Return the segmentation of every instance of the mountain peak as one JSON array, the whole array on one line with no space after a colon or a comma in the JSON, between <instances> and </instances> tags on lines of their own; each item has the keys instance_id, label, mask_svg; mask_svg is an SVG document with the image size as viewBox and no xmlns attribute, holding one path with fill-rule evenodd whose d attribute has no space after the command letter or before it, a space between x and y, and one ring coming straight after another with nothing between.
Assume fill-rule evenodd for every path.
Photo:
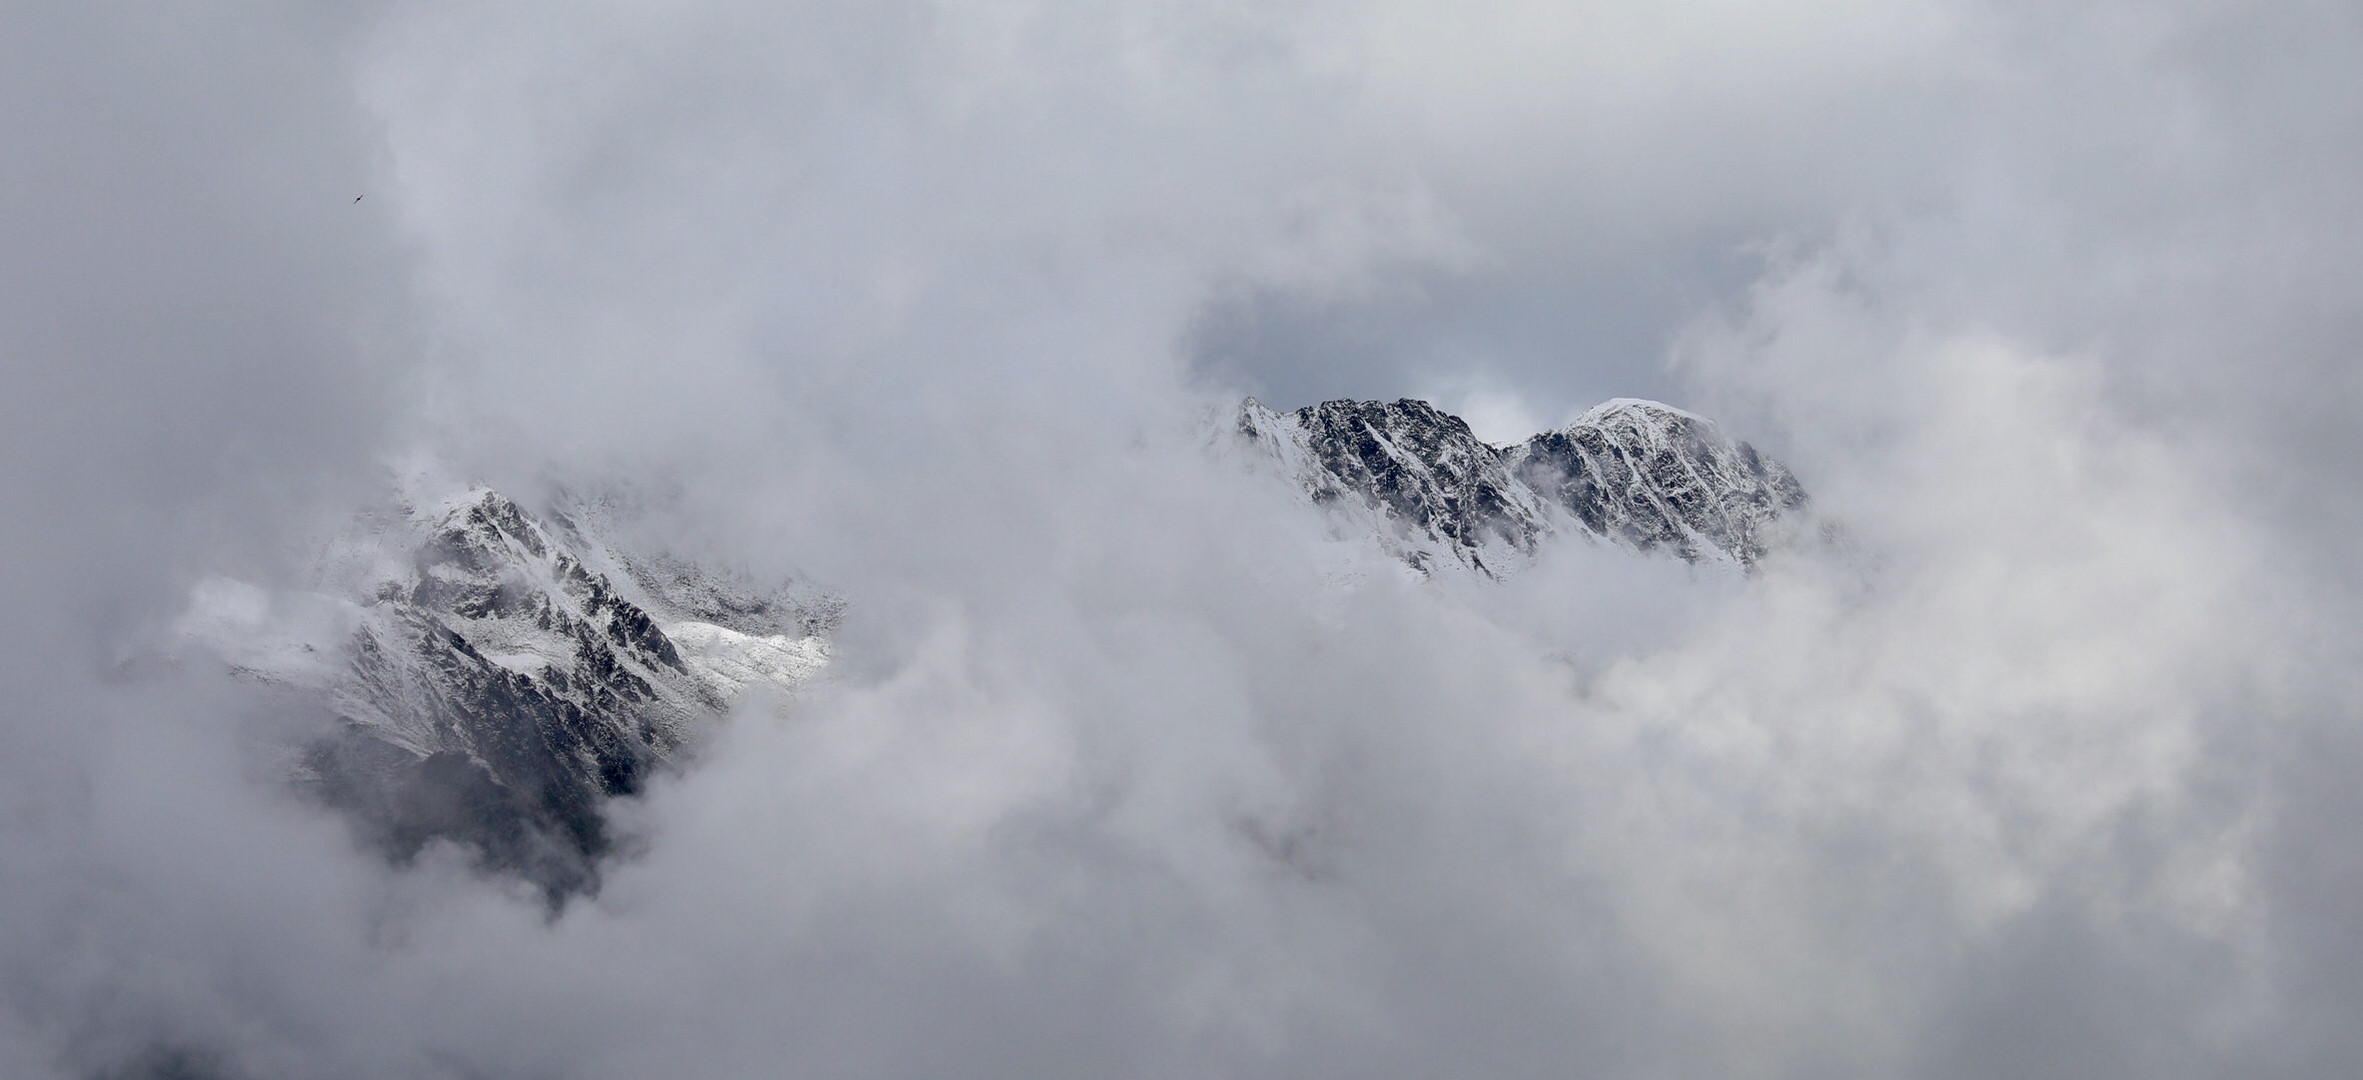
<instances>
[{"instance_id":1,"label":"mountain peak","mask_svg":"<svg viewBox=\"0 0 2363 1080\"><path fill-rule=\"evenodd\" d=\"M1604 422L1613 417L1623 415L1655 418L1670 417L1708 424L1713 422L1696 413L1650 399L1620 397L1607 400L1585 411L1570 426Z\"/></svg>"},{"instance_id":2,"label":"mountain peak","mask_svg":"<svg viewBox=\"0 0 2363 1080\"><path fill-rule=\"evenodd\" d=\"M1553 536L1573 533L1641 551L1664 551L1690 562L1724 561L1750 569L1771 550L1771 522L1806 505L1805 492L1785 466L1724 435L1705 417L1655 401L1620 397L1594 407L1563 428L1503 446L1482 442L1466 422L1421 400L1375 401L1333 400L1279 414L1250 399L1242 405L1238 431L1280 462L1317 505L1370 520L1383 545L1423 572L1446 560L1501 578Z\"/></svg>"},{"instance_id":3,"label":"mountain peak","mask_svg":"<svg viewBox=\"0 0 2363 1080\"><path fill-rule=\"evenodd\" d=\"M631 794L749 689L791 692L826 664L823 629L842 605L831 598L764 589L661 552L644 555L607 543L590 513L550 514L554 527L495 489L473 486L361 518L322 557L316 593L279 599L234 582L210 581L193 596L183 632L252 677L312 694L337 719L332 734L305 749L298 779L328 802L350 811L363 832L399 860L439 837L473 847L486 865L523 875L556 898L595 887L597 861L609 846L601 805L609 797Z\"/></svg>"}]
</instances>

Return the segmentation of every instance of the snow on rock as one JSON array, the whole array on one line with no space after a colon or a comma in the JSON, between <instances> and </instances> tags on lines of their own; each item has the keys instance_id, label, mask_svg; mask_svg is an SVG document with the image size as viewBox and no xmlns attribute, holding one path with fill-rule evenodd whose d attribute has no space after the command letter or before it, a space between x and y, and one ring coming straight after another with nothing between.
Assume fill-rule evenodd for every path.
<instances>
[{"instance_id":1,"label":"snow on rock","mask_svg":"<svg viewBox=\"0 0 2363 1080\"><path fill-rule=\"evenodd\" d=\"M1750 568L1771 550L1777 519L1806 505L1806 493L1783 465L1720 433L1708 419L1656 402L1620 398L1595 407L1566 427L1508 445L1485 444L1462 420L1421 401L1330 401L1281 414L1249 398L1238 413L1235 436L1297 483L1309 498L1423 572L1454 563L1499 578L1533 557L1549 538L1570 532L1641 551L1662 551L1692 563L1719 561Z\"/></svg>"},{"instance_id":2,"label":"snow on rock","mask_svg":"<svg viewBox=\"0 0 2363 1080\"><path fill-rule=\"evenodd\" d=\"M556 898L595 887L598 858L608 849L603 800L636 792L706 725L748 695L778 701L822 672L843 601L795 583L764 586L722 565L623 542L625 512L612 502L561 495L541 517L488 487L417 496L362 516L320 555L312 592L279 594L219 577L198 584L176 629L183 645L207 651L237 672L310 697L339 718L338 732L303 753L300 776L400 859L439 837L471 845L488 864L527 876ZM1772 548L1777 520L1805 505L1805 494L1788 470L1693 413L1625 398L1596 407L1565 428L1509 445L1486 444L1463 421L1420 401L1332 401L1280 414L1249 399L1237 414L1231 446L1264 468L1277 467L1347 535L1368 535L1415 573L1457 565L1498 579L1565 534L1690 560L1752 566Z\"/></svg>"},{"instance_id":3,"label":"snow on rock","mask_svg":"<svg viewBox=\"0 0 2363 1080\"><path fill-rule=\"evenodd\" d=\"M665 626L666 632L678 648L686 668L717 700L733 701L752 688L791 689L808 681L828 662L826 640L818 636L754 635L706 622L684 621Z\"/></svg>"},{"instance_id":4,"label":"snow on rock","mask_svg":"<svg viewBox=\"0 0 2363 1080\"><path fill-rule=\"evenodd\" d=\"M842 603L808 591L751 589L740 576L708 571L667 555L639 556L607 544L583 513L552 528L499 492L479 487L364 514L319 559L315 592L281 595L219 577L200 583L176 628L183 643L207 650L244 675L309 692L340 719L339 732L305 752L300 779L346 810L399 858L440 836L474 846L488 864L521 873L558 897L595 886L595 863L609 845L600 806L605 798L634 793L696 733L750 689L784 696L811 680L827 662L820 632L833 624Z\"/></svg>"}]
</instances>

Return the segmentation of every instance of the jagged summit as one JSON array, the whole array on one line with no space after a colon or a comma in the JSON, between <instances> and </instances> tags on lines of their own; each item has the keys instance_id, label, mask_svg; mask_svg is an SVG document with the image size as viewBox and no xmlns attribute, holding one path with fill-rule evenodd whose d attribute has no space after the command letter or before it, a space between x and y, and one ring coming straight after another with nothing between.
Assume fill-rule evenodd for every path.
<instances>
[{"instance_id":1,"label":"jagged summit","mask_svg":"<svg viewBox=\"0 0 2363 1080\"><path fill-rule=\"evenodd\" d=\"M397 859L440 837L472 847L485 864L527 877L555 900L596 887L598 862L611 846L602 809L609 798L631 795L692 744L701 728L750 691L792 692L821 668L843 602L803 585L763 585L704 560L621 541L629 512L606 500L560 495L538 514L492 488L468 486L400 500L361 517L320 555L310 592L285 595L217 578L198 587L179 630L240 673L288 689L332 716L332 735L302 748L297 779L349 814ZM1695 415L1657 403L1623 398L1593 408L1567 427L1501 446L1481 441L1464 421L1421 401L1330 401L1281 414L1248 399L1234 429L1256 460L1277 465L1320 508L1424 572L1459 565L1496 578L1510 574L1556 538L1574 534L1638 551L1751 567L1772 548L1778 519L1804 506L1805 494L1788 470Z\"/></svg>"},{"instance_id":2,"label":"jagged summit","mask_svg":"<svg viewBox=\"0 0 2363 1080\"><path fill-rule=\"evenodd\" d=\"M1771 523L1807 503L1806 493L1790 471L1744 442L1727 439L1706 418L1654 402L1618 398L1589 410L1566 428L1533 436L1520 447L1519 475L1550 502L1571 512L1591 531L1643 550L1665 549L1688 561L1720 556L1751 566L1769 552Z\"/></svg>"},{"instance_id":3,"label":"jagged summit","mask_svg":"<svg viewBox=\"0 0 2363 1080\"><path fill-rule=\"evenodd\" d=\"M1281 414L1250 398L1241 407L1236 432L1279 463L1318 505L1363 521L1399 556L1424 571L1447 559L1498 578L1552 536L1570 531L1643 551L1664 551L1690 562L1727 561L1750 568L1770 550L1772 522L1805 504L1805 492L1788 470L1743 442L1727 439L1704 417L1652 401L1622 397L1596 406L1566 427L1503 446L1485 443L1462 420L1421 401L1329 401Z\"/></svg>"},{"instance_id":4,"label":"jagged summit","mask_svg":"<svg viewBox=\"0 0 2363 1080\"><path fill-rule=\"evenodd\" d=\"M609 847L600 807L606 798L634 793L710 720L751 687L793 690L826 663L825 631L840 607L833 599L784 589L766 592L667 554L637 555L605 542L593 504L551 513L549 525L498 491L475 487L365 515L321 556L314 595L278 604L251 588L219 580L200 590L182 627L250 676L296 689L335 715L335 734L304 751L298 779L349 812L399 858L440 836L470 845L491 865L522 874L558 897L594 886L596 861ZM269 614L275 608L310 613L300 619Z\"/></svg>"}]
</instances>

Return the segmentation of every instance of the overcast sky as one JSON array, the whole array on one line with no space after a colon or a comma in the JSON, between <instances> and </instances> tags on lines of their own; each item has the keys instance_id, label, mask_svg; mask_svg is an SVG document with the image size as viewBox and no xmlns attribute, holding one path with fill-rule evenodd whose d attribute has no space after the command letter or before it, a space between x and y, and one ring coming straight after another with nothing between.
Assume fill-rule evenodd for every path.
<instances>
[{"instance_id":1,"label":"overcast sky","mask_svg":"<svg viewBox=\"0 0 2363 1080\"><path fill-rule=\"evenodd\" d=\"M144 4L18 0L0 17L0 981L0 1073L31 1078L1192 1076L2351 1077L2363 1066L2363 570L2363 10L2340 2L1331 2L1327 0ZM554 478L658 489L672 542L848 597L835 674L781 715L733 717L682 774L616 812L636 851L560 917L449 851L389 868L280 779L288 705L174 648L165 630L208 574L299 593L321 534L421 466L528 494ZM1510 440L1622 395L1700 410L1790 462L1838 537L1742 581L1578 545L1497 589L1412 582L1203 445L1206 418L1248 393L1283 409L1326 399L1425 397Z\"/></svg>"}]
</instances>

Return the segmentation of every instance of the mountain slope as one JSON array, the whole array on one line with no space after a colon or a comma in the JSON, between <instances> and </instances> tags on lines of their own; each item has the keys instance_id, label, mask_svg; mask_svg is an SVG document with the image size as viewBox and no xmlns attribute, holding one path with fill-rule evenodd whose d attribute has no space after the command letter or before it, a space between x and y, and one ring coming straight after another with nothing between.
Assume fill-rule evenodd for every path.
<instances>
[{"instance_id":1,"label":"mountain slope","mask_svg":"<svg viewBox=\"0 0 2363 1080\"><path fill-rule=\"evenodd\" d=\"M614 505L567 497L538 517L499 492L477 487L364 515L321 556L312 592L284 596L218 578L198 588L180 631L247 676L286 688L332 716L331 733L302 750L298 781L348 813L370 839L401 860L440 838L470 847L483 864L535 881L553 901L596 888L598 862L613 846L602 811L608 799L634 794L693 743L700 729L747 693L791 693L820 670L843 601L806 589L765 587L697 560L623 543ZM1309 502L1426 573L1457 565L1500 579L1567 535L1688 560L1752 566L1773 548L1781 519L1805 506L1805 493L1787 469L1694 415L1648 401L1612 400L1561 429L1498 447L1478 439L1466 423L1423 402L1328 402L1282 414L1247 400L1234 428L1253 458L1292 477Z\"/></svg>"},{"instance_id":2,"label":"mountain slope","mask_svg":"<svg viewBox=\"0 0 2363 1080\"><path fill-rule=\"evenodd\" d=\"M607 798L635 793L713 717L750 689L792 692L826 663L825 632L841 605L828 598L764 593L674 557L633 557L599 540L592 506L544 523L498 492L477 487L451 497L365 518L322 557L318 594L301 606L317 614L307 621L233 616L242 593L235 585L203 590L183 626L250 676L302 690L335 714L335 733L305 751L299 778L327 800L351 811L373 839L404 859L438 836L467 844L489 865L520 873L558 897L594 887L596 862L610 847L600 807Z\"/></svg>"},{"instance_id":3,"label":"mountain slope","mask_svg":"<svg viewBox=\"0 0 2363 1080\"><path fill-rule=\"evenodd\" d=\"M1706 419L1654 402L1620 398L1592 409L1566 427L1508 445L1485 444L1462 421L1422 401L1331 401L1280 414L1250 399L1240 408L1236 434L1293 478L1313 502L1368 528L1394 553L1425 572L1449 560L1495 577L1506 574L1553 536L1572 532L1640 551L1663 551L1690 562L1725 561L1749 568L1770 552L1775 521L1806 506L1806 493L1788 469L1742 442L1727 439Z\"/></svg>"}]
</instances>

